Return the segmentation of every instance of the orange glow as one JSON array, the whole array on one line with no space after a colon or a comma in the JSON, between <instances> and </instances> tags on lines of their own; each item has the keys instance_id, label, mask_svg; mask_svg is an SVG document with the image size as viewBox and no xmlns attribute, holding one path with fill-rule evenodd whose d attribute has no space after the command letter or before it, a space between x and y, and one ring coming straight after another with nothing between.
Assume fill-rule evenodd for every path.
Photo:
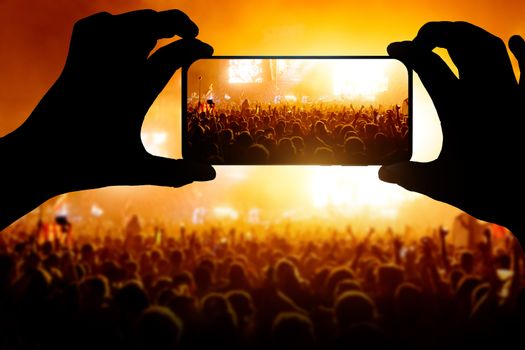
<instances>
[{"instance_id":1,"label":"orange glow","mask_svg":"<svg viewBox=\"0 0 525 350\"><path fill-rule=\"evenodd\" d=\"M334 95L345 95L351 97L362 97L367 100L374 101L377 93L386 91L388 88L388 79L385 74L386 69L389 61L367 60L357 61L352 65L347 65L337 62L333 63L333 90Z\"/></svg>"},{"instance_id":2,"label":"orange glow","mask_svg":"<svg viewBox=\"0 0 525 350\"><path fill-rule=\"evenodd\" d=\"M162 131L158 131L152 132L143 131L141 134L141 138L144 145L147 151L153 154L162 155L169 154L169 150L167 150L165 146L168 137L166 132Z\"/></svg>"},{"instance_id":3,"label":"orange glow","mask_svg":"<svg viewBox=\"0 0 525 350\"><path fill-rule=\"evenodd\" d=\"M229 78L229 83L233 84L242 83L262 83L262 69L261 67L262 59L255 59L243 60L233 59L229 61L229 66L228 70Z\"/></svg>"},{"instance_id":4,"label":"orange glow","mask_svg":"<svg viewBox=\"0 0 525 350\"><path fill-rule=\"evenodd\" d=\"M417 195L404 191L399 191L394 187L380 181L376 176L376 169L369 167L359 167L353 168L351 173L346 172L344 168L331 169L324 167L318 167L311 170L310 175L310 192L312 203L316 208L321 209L332 206L348 216L357 216L367 210L371 209L376 211L378 217L384 217L393 219L397 218L397 209L400 203L405 201L414 199Z\"/></svg>"},{"instance_id":5,"label":"orange glow","mask_svg":"<svg viewBox=\"0 0 525 350\"><path fill-rule=\"evenodd\" d=\"M375 0L358 2L343 0L317 2L270 0L258 3L228 0L217 2L199 0L182 2L172 0L111 2L99 0L63 1L35 0L30 2L18 1L0 1L0 77L0 113L2 117L0 135L4 135L20 125L59 74L66 56L72 25L78 19L102 10L117 13L147 7L156 9L181 8L200 26L199 38L212 44L216 55L384 55L389 42L413 38L423 23L435 20L465 20L481 26L506 40L516 33L525 34L525 1L459 1L454 0L432 1L401 0L397 1ZM191 185L182 189L123 188L92 191L70 196L111 197L124 203L130 202L131 211L153 206L160 211L164 203L155 202L155 195L160 194L174 202L179 210L233 201L236 206L250 208L257 200L263 216L265 208L281 207L287 202L291 208L301 203L316 204L317 211L328 210L328 202L343 203L348 200L348 205L387 208L393 214L402 203L416 200L435 208L434 213L443 212L444 205L408 193L404 190L392 185L380 184L375 174L378 168L367 168L361 176L351 177L352 169L296 167L271 168L267 167L251 168L217 167L218 179L212 183ZM144 123L143 136L159 132L166 133L163 137L147 136L142 138L150 152L172 157L180 157L180 72L178 72L151 108ZM414 160L427 161L434 159L439 153L442 138L437 115L431 101L418 78L414 75ZM450 221L450 216L429 217L428 221ZM242 194L232 192L232 185L243 184ZM360 197L359 191L367 191L367 197Z\"/></svg>"}]
</instances>

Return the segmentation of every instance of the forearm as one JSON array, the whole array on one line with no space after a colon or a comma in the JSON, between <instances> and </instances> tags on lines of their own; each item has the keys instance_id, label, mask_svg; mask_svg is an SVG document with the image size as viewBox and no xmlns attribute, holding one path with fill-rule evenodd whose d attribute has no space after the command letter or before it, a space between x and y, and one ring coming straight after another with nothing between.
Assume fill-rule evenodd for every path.
<instances>
[{"instance_id":1,"label":"forearm","mask_svg":"<svg viewBox=\"0 0 525 350\"><path fill-rule=\"evenodd\" d=\"M444 267L447 272L450 271L450 263L448 257L446 246L444 242L442 243L441 252L441 256L443 264Z\"/></svg>"},{"instance_id":2,"label":"forearm","mask_svg":"<svg viewBox=\"0 0 525 350\"><path fill-rule=\"evenodd\" d=\"M447 250L445 235L444 234L440 234L441 252L441 257L443 265L443 266L448 273L450 270L450 263ZM443 230L443 228L440 228L440 230Z\"/></svg>"}]
</instances>

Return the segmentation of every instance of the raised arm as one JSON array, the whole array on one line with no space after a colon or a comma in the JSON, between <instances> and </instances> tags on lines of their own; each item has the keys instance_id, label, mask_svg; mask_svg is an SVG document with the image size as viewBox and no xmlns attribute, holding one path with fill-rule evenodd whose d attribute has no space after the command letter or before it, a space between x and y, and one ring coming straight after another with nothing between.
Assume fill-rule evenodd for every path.
<instances>
[{"instance_id":1,"label":"raised arm","mask_svg":"<svg viewBox=\"0 0 525 350\"><path fill-rule=\"evenodd\" d=\"M441 226L439 229L440 240L441 248L441 256L443 265L448 274L449 271L450 273L450 268L451 268L447 250L446 241L446 237L448 234L448 230Z\"/></svg>"}]
</instances>

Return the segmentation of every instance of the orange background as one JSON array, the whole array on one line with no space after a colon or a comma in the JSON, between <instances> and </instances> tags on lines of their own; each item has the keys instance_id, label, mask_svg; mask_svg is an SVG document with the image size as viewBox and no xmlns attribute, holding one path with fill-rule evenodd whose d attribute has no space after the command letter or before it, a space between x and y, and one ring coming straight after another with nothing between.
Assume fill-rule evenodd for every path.
<instances>
[{"instance_id":1,"label":"orange background","mask_svg":"<svg viewBox=\"0 0 525 350\"><path fill-rule=\"evenodd\" d=\"M471 22L507 40L515 33L525 34L525 1L434 1L422 0L374 1L326 1L272 0L252 2L246 1L165 1L53 0L0 0L0 135L6 134L22 123L61 71L67 52L72 26L76 20L99 11L117 13L143 8L163 9L178 8L186 12L201 27L199 38L211 44L218 55L294 54L366 55L385 54L386 45L393 41L411 39L425 22L437 20L461 20ZM279 168L249 169L244 189L258 187L259 191L252 196L239 197L244 203L263 198L269 206L288 201L299 192L306 192L311 183L305 182L288 190L290 181L311 170ZM224 202L231 194L229 185L238 169L218 168L218 181L212 184L195 184L186 189L125 189L125 201L146 200L148 204L158 205L151 195L162 193L178 200L179 206L200 204L208 192L223 189L214 200ZM439 153L441 138L437 116L429 99L416 78L415 90L414 143L416 160L432 160ZM178 156L179 152L178 136L180 132L180 74L177 74L150 111L144 125L144 129L161 127L169 131L170 143L159 153L169 156ZM448 207L420 197L424 207L432 208L436 221L448 221L456 212ZM92 191L104 195L107 190ZM375 187L375 180L366 184ZM394 189L403 194L403 189ZM347 169L349 174L355 170Z\"/></svg>"}]
</instances>

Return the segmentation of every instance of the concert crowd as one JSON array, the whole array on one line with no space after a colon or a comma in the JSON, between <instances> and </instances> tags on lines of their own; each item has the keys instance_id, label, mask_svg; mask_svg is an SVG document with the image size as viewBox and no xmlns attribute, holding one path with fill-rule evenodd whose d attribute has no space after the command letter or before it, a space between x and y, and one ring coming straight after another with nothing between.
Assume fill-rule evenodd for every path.
<instances>
[{"instance_id":1,"label":"concert crowd","mask_svg":"<svg viewBox=\"0 0 525 350\"><path fill-rule=\"evenodd\" d=\"M357 107L337 102L322 102L305 104L296 102L283 102L272 105L251 104L246 98L241 105L222 102L216 105L211 101L202 105L189 105L186 118L188 128L187 137L187 153L189 158L215 164L383 164L408 159L410 150L410 123L407 115L402 113L399 105L388 106L374 105Z\"/></svg>"},{"instance_id":2,"label":"concert crowd","mask_svg":"<svg viewBox=\"0 0 525 350\"><path fill-rule=\"evenodd\" d=\"M71 225L64 229L75 237L43 237L39 230L8 229L0 235L0 349L91 349L95 348L138 349L348 349L403 348L407 349L478 348L491 344L504 345L521 338L521 330L525 324L525 292L523 280L523 252L511 235L496 237L488 228L477 243L469 246L454 245L446 228L436 228L431 234L385 231L354 232L350 225L345 229L321 229L307 225L269 226L255 230L206 225L193 229L144 229L136 216L112 235L88 233L76 236Z\"/></svg>"}]
</instances>

